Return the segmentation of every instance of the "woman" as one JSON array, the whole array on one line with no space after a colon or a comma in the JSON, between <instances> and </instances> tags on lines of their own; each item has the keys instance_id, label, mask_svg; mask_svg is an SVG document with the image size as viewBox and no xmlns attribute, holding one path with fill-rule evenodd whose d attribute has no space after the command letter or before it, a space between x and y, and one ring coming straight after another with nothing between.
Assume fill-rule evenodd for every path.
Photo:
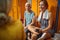
<instances>
[{"instance_id":1,"label":"woman","mask_svg":"<svg viewBox=\"0 0 60 40\"><path fill-rule=\"evenodd\" d=\"M34 13L31 9L31 4L28 2L26 2L25 7L26 10L24 14L24 27L26 34L27 37L28 37L28 32L30 32L28 29L28 25L31 25L32 24L32 20L34 15ZM30 38L27 38L25 39L28 40Z\"/></svg>"},{"instance_id":2,"label":"woman","mask_svg":"<svg viewBox=\"0 0 60 40\"><path fill-rule=\"evenodd\" d=\"M38 21L40 24L40 30L39 28L40 33L38 34L33 34L32 36L32 40L38 40L36 39L41 40L42 40L50 38L53 34L52 29L52 19L51 14L48 10L48 4L46 0L41 0L39 5L40 7L40 12L41 10L39 17L38 16Z\"/></svg>"},{"instance_id":3,"label":"woman","mask_svg":"<svg viewBox=\"0 0 60 40\"><path fill-rule=\"evenodd\" d=\"M10 17L6 15L8 14L2 12L1 14L0 12L0 40L25 40L25 35L23 26L21 21L19 20L13 21L15 20Z\"/></svg>"}]
</instances>

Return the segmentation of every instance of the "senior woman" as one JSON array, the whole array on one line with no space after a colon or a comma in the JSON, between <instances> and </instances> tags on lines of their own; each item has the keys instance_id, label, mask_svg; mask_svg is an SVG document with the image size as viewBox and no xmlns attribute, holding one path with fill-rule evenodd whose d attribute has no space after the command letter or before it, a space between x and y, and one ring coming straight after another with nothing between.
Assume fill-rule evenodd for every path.
<instances>
[{"instance_id":1,"label":"senior woman","mask_svg":"<svg viewBox=\"0 0 60 40\"><path fill-rule=\"evenodd\" d=\"M8 16L7 15L6 13L2 12L0 12L0 40L25 40L25 36L24 29L22 23L19 19L15 21L14 20L14 19Z\"/></svg>"}]
</instances>

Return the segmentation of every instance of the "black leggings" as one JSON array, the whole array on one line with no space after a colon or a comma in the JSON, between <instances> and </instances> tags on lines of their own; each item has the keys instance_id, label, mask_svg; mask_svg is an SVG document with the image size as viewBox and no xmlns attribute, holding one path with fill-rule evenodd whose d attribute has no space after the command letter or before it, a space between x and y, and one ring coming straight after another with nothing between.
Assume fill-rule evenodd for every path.
<instances>
[{"instance_id":1,"label":"black leggings","mask_svg":"<svg viewBox=\"0 0 60 40\"><path fill-rule=\"evenodd\" d=\"M28 40L28 33L30 33L30 39L31 37L31 33L28 29L26 32L26 40Z\"/></svg>"}]
</instances>

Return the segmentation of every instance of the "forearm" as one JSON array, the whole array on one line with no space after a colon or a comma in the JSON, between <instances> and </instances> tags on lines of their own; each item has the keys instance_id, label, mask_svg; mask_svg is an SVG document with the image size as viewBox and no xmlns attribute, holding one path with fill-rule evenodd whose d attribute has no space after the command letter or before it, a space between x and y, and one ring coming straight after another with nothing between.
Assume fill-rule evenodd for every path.
<instances>
[{"instance_id":1,"label":"forearm","mask_svg":"<svg viewBox=\"0 0 60 40\"><path fill-rule=\"evenodd\" d=\"M52 25L53 21L51 16L48 22L48 28L47 26L44 30L43 28L43 32L50 30L52 27Z\"/></svg>"},{"instance_id":2,"label":"forearm","mask_svg":"<svg viewBox=\"0 0 60 40\"><path fill-rule=\"evenodd\" d=\"M44 32L45 32L51 29L52 27L52 22L49 22L48 28L47 26L46 28L41 31Z\"/></svg>"},{"instance_id":3,"label":"forearm","mask_svg":"<svg viewBox=\"0 0 60 40\"><path fill-rule=\"evenodd\" d=\"M23 23L24 29L25 29L29 28L26 26L26 22L25 21L27 20L24 20L24 25Z\"/></svg>"},{"instance_id":4,"label":"forearm","mask_svg":"<svg viewBox=\"0 0 60 40\"><path fill-rule=\"evenodd\" d=\"M50 27L46 27L48 28L42 29L42 32L46 32L52 28Z\"/></svg>"},{"instance_id":5,"label":"forearm","mask_svg":"<svg viewBox=\"0 0 60 40\"><path fill-rule=\"evenodd\" d=\"M25 23L25 19L24 22L23 26L25 27L26 26Z\"/></svg>"},{"instance_id":6,"label":"forearm","mask_svg":"<svg viewBox=\"0 0 60 40\"><path fill-rule=\"evenodd\" d=\"M33 32L32 28L33 29L31 26L31 24L28 28L29 31Z\"/></svg>"}]
</instances>

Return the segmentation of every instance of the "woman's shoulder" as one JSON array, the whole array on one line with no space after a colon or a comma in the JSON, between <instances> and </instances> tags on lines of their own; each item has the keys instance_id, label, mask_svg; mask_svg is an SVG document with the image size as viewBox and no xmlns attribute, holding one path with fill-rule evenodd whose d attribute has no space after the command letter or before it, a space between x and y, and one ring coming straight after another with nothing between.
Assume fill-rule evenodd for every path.
<instances>
[{"instance_id":1,"label":"woman's shoulder","mask_svg":"<svg viewBox=\"0 0 60 40\"><path fill-rule=\"evenodd\" d=\"M31 10L31 14L34 15L35 15L35 12Z\"/></svg>"}]
</instances>

